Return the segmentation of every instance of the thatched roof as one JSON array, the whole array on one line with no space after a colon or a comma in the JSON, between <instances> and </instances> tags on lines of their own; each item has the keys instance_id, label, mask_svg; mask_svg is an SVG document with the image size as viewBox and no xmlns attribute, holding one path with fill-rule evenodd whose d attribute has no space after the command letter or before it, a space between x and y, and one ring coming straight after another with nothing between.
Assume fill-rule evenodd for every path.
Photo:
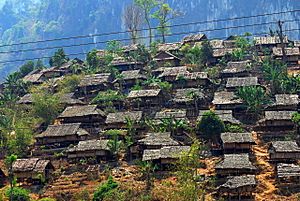
<instances>
[{"instance_id":1,"label":"thatched roof","mask_svg":"<svg viewBox=\"0 0 300 201\"><path fill-rule=\"evenodd\" d=\"M164 61L178 59L176 60L181 60L180 58L169 52L165 51L166 52L160 52L156 55L154 56L153 60L156 61Z\"/></svg>"},{"instance_id":2,"label":"thatched roof","mask_svg":"<svg viewBox=\"0 0 300 201\"><path fill-rule=\"evenodd\" d=\"M265 111L265 120L291 120L292 118L292 114L296 111Z\"/></svg>"},{"instance_id":3,"label":"thatched roof","mask_svg":"<svg viewBox=\"0 0 300 201\"><path fill-rule=\"evenodd\" d=\"M299 104L299 96L296 94L276 94L275 97L275 101L274 105L278 106L282 106L297 105Z\"/></svg>"},{"instance_id":4,"label":"thatched roof","mask_svg":"<svg viewBox=\"0 0 300 201\"><path fill-rule=\"evenodd\" d=\"M238 104L242 104L244 102L241 99L237 98L234 92L231 92L224 91L220 92L215 92L213 101L212 102L213 104L218 105L227 105L231 104L234 105Z\"/></svg>"},{"instance_id":5,"label":"thatched roof","mask_svg":"<svg viewBox=\"0 0 300 201\"><path fill-rule=\"evenodd\" d=\"M171 133L147 133L147 136L145 138L138 141L141 144L151 146L179 146L179 143L176 141L171 137Z\"/></svg>"},{"instance_id":6,"label":"thatched roof","mask_svg":"<svg viewBox=\"0 0 300 201\"><path fill-rule=\"evenodd\" d=\"M236 189L250 186L254 188L257 184L255 177L255 175L242 175L244 176L239 176L227 177L227 179L226 183L225 183L218 188L222 191L234 190Z\"/></svg>"},{"instance_id":7,"label":"thatched roof","mask_svg":"<svg viewBox=\"0 0 300 201\"><path fill-rule=\"evenodd\" d=\"M279 178L296 177L300 177L300 165L292 164L288 164L280 163L278 164L277 165L277 177Z\"/></svg>"},{"instance_id":8,"label":"thatched roof","mask_svg":"<svg viewBox=\"0 0 300 201\"><path fill-rule=\"evenodd\" d=\"M36 70L32 72L27 75L22 79L24 82L28 82L35 83L42 82L41 77L42 79L43 74L44 73L39 70Z\"/></svg>"},{"instance_id":9,"label":"thatched roof","mask_svg":"<svg viewBox=\"0 0 300 201\"><path fill-rule=\"evenodd\" d=\"M133 80L142 79L146 79L146 76L140 73L142 72L139 70L131 70L129 71L124 71L121 73L122 79L123 80Z\"/></svg>"},{"instance_id":10,"label":"thatched roof","mask_svg":"<svg viewBox=\"0 0 300 201\"><path fill-rule=\"evenodd\" d=\"M272 141L270 147L276 152L283 152L287 153L292 152L296 152L300 153L300 148L296 142L294 141L274 141L273 143Z\"/></svg>"},{"instance_id":11,"label":"thatched roof","mask_svg":"<svg viewBox=\"0 0 300 201\"><path fill-rule=\"evenodd\" d=\"M262 37L254 37L255 45L274 45L282 43L280 42L280 38L277 36L272 36L274 37L269 36L266 36ZM284 39L284 43L288 43L288 39L286 36Z\"/></svg>"},{"instance_id":12,"label":"thatched roof","mask_svg":"<svg viewBox=\"0 0 300 201\"><path fill-rule=\"evenodd\" d=\"M221 48L219 49L213 49L213 57L222 57L226 55L226 54L230 54L235 50L231 48Z\"/></svg>"},{"instance_id":13,"label":"thatched roof","mask_svg":"<svg viewBox=\"0 0 300 201\"><path fill-rule=\"evenodd\" d=\"M156 113L154 119L159 119L170 118L172 117L176 119L185 119L186 117L186 110L176 109L167 109Z\"/></svg>"},{"instance_id":14,"label":"thatched roof","mask_svg":"<svg viewBox=\"0 0 300 201\"><path fill-rule=\"evenodd\" d=\"M224 40L212 40L210 41L210 45L211 45L213 49L220 49L224 48L223 41Z\"/></svg>"},{"instance_id":15,"label":"thatched roof","mask_svg":"<svg viewBox=\"0 0 300 201\"><path fill-rule=\"evenodd\" d=\"M186 103L194 101L192 100L194 99L190 96L188 95L191 93L196 93L199 98L200 99L204 99L205 95L199 90L201 89L193 88L187 88L183 89L179 89L175 90L175 94L172 100L173 102L178 103Z\"/></svg>"},{"instance_id":16,"label":"thatched roof","mask_svg":"<svg viewBox=\"0 0 300 201\"><path fill-rule=\"evenodd\" d=\"M142 64L142 62L132 61L127 60L123 57L115 57L111 63L112 65L118 67L118 66L129 65L137 65Z\"/></svg>"},{"instance_id":17,"label":"thatched roof","mask_svg":"<svg viewBox=\"0 0 300 201\"><path fill-rule=\"evenodd\" d=\"M73 146L75 147L68 148L67 152L76 152L93 151L98 151L103 150L108 151L110 150L108 144L109 140L97 140L93 139L95 140L91 140L81 141L77 144L79 145Z\"/></svg>"},{"instance_id":18,"label":"thatched roof","mask_svg":"<svg viewBox=\"0 0 300 201\"><path fill-rule=\"evenodd\" d=\"M224 74L232 74L246 72L250 63L250 61L238 61L236 62L228 62L227 67L221 72Z\"/></svg>"},{"instance_id":19,"label":"thatched roof","mask_svg":"<svg viewBox=\"0 0 300 201\"><path fill-rule=\"evenodd\" d=\"M100 85L102 84L109 83L111 78L111 74L109 73L101 73L103 74L99 74L87 75L82 79L79 85L79 87L94 86Z\"/></svg>"},{"instance_id":20,"label":"thatched roof","mask_svg":"<svg viewBox=\"0 0 300 201\"><path fill-rule=\"evenodd\" d=\"M215 113L223 122L228 123L236 124L240 124L240 121L239 121L233 117L232 112L232 110L216 110L214 111ZM200 110L199 113L198 121L200 121L205 112L207 112L210 110Z\"/></svg>"},{"instance_id":21,"label":"thatched roof","mask_svg":"<svg viewBox=\"0 0 300 201\"><path fill-rule=\"evenodd\" d=\"M297 47L293 48L285 48L285 52L287 56L299 56L300 54L300 49ZM273 50L273 54L276 56L280 56L279 57L283 56L282 49L283 48L275 48L274 46Z\"/></svg>"},{"instance_id":22,"label":"thatched roof","mask_svg":"<svg viewBox=\"0 0 300 201\"><path fill-rule=\"evenodd\" d=\"M50 163L50 160L44 160L37 158L31 158L29 159L17 159L13 164L13 171L16 172L30 172L41 173L45 170L46 166Z\"/></svg>"},{"instance_id":23,"label":"thatched roof","mask_svg":"<svg viewBox=\"0 0 300 201\"><path fill-rule=\"evenodd\" d=\"M53 137L60 137L72 135L88 135L89 133L83 129L80 128L81 123L73 123L69 124L53 125L48 126L46 130L42 133L38 135L36 135L36 138Z\"/></svg>"},{"instance_id":24,"label":"thatched roof","mask_svg":"<svg viewBox=\"0 0 300 201\"><path fill-rule=\"evenodd\" d=\"M185 71L187 72L179 72L176 78L176 80L180 80L178 79L183 78L187 80L193 80L204 79L208 79L208 74L205 72L191 72Z\"/></svg>"},{"instance_id":25,"label":"thatched roof","mask_svg":"<svg viewBox=\"0 0 300 201\"><path fill-rule=\"evenodd\" d=\"M192 34L184 37L182 41L184 43L192 42L196 42L201 41L207 39L206 35L204 34L199 33L197 34Z\"/></svg>"},{"instance_id":26,"label":"thatched roof","mask_svg":"<svg viewBox=\"0 0 300 201\"><path fill-rule=\"evenodd\" d=\"M108 115L105 123L107 124L120 123L126 123L126 118L128 118L134 121L138 121L137 122L141 121L143 114L143 112L141 111L132 111L130 112L123 112L109 113Z\"/></svg>"},{"instance_id":27,"label":"thatched roof","mask_svg":"<svg viewBox=\"0 0 300 201\"><path fill-rule=\"evenodd\" d=\"M65 94L60 94L59 98L61 103L63 103L69 105L84 104L81 100L77 99L74 97L74 93L67 93Z\"/></svg>"},{"instance_id":28,"label":"thatched roof","mask_svg":"<svg viewBox=\"0 0 300 201\"><path fill-rule=\"evenodd\" d=\"M59 116L59 118L64 118L77 117L81 117L93 115L99 115L103 117L107 115L101 110L97 108L97 105L84 105L82 106L70 106L65 109Z\"/></svg>"},{"instance_id":29,"label":"thatched roof","mask_svg":"<svg viewBox=\"0 0 300 201\"><path fill-rule=\"evenodd\" d=\"M253 144L255 143L252 137L252 134L250 133L222 133L221 135L221 139L224 144L227 143L249 143Z\"/></svg>"},{"instance_id":30,"label":"thatched roof","mask_svg":"<svg viewBox=\"0 0 300 201\"><path fill-rule=\"evenodd\" d=\"M185 73L187 72L187 68L186 66L182 66L180 67L163 67L162 69L162 73L158 76L159 78L163 77L176 76L179 74Z\"/></svg>"},{"instance_id":31,"label":"thatched roof","mask_svg":"<svg viewBox=\"0 0 300 201\"><path fill-rule=\"evenodd\" d=\"M17 101L17 104L32 104L33 103L32 94L28 94L24 95L24 96L20 98L21 99Z\"/></svg>"},{"instance_id":32,"label":"thatched roof","mask_svg":"<svg viewBox=\"0 0 300 201\"><path fill-rule=\"evenodd\" d=\"M164 52L175 51L180 50L180 49L182 45L182 43L178 42L176 43L169 43L159 44L157 45L158 51L159 52Z\"/></svg>"},{"instance_id":33,"label":"thatched roof","mask_svg":"<svg viewBox=\"0 0 300 201\"><path fill-rule=\"evenodd\" d=\"M294 43L294 47L298 47L299 49L300 45L300 40L295 41L292 43Z\"/></svg>"},{"instance_id":34,"label":"thatched roof","mask_svg":"<svg viewBox=\"0 0 300 201\"><path fill-rule=\"evenodd\" d=\"M144 150L142 159L143 161L147 161L161 159L177 159L179 158L181 153L189 151L190 147L188 146L169 146L165 147L160 148L162 149L152 150L148 150L150 149Z\"/></svg>"},{"instance_id":35,"label":"thatched roof","mask_svg":"<svg viewBox=\"0 0 300 201\"><path fill-rule=\"evenodd\" d=\"M249 159L249 154L225 154L224 156L224 160L218 163L215 167L217 169L243 169L256 170L256 167L252 165L251 161Z\"/></svg>"},{"instance_id":36,"label":"thatched roof","mask_svg":"<svg viewBox=\"0 0 300 201\"><path fill-rule=\"evenodd\" d=\"M122 48L123 52L127 53L126 52L136 51L138 49L138 45L140 44L131 44L129 45L123 46Z\"/></svg>"},{"instance_id":37,"label":"thatched roof","mask_svg":"<svg viewBox=\"0 0 300 201\"><path fill-rule=\"evenodd\" d=\"M226 88L240 87L247 86L255 86L259 85L258 82L258 78L256 77L236 77L234 78L228 78L226 85Z\"/></svg>"},{"instance_id":38,"label":"thatched roof","mask_svg":"<svg viewBox=\"0 0 300 201\"><path fill-rule=\"evenodd\" d=\"M151 97L156 97L161 93L161 89L149 89L147 90L135 90L130 92L127 98L136 98Z\"/></svg>"}]
</instances>

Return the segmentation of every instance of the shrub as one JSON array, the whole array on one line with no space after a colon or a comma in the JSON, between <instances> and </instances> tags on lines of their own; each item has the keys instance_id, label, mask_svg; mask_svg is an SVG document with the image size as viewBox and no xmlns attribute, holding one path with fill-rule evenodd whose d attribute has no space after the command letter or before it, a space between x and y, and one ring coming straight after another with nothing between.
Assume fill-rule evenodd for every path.
<instances>
[{"instance_id":1,"label":"shrub","mask_svg":"<svg viewBox=\"0 0 300 201\"><path fill-rule=\"evenodd\" d=\"M103 103L108 102L120 101L124 99L124 95L117 91L111 90L106 90L108 91L99 92L98 94L92 101L93 104L99 104Z\"/></svg>"},{"instance_id":2,"label":"shrub","mask_svg":"<svg viewBox=\"0 0 300 201\"><path fill-rule=\"evenodd\" d=\"M79 75L74 75L76 74L68 76L67 76L62 80L58 83L58 91L63 93L67 93L74 92L77 86L79 85L80 81L81 80Z\"/></svg>"},{"instance_id":3,"label":"shrub","mask_svg":"<svg viewBox=\"0 0 300 201\"><path fill-rule=\"evenodd\" d=\"M217 141L220 137L220 135L223 131L224 133L225 127L224 123L213 111L209 111L204 113L199 123L198 124L198 128L199 132L207 138L210 139Z\"/></svg>"},{"instance_id":4,"label":"shrub","mask_svg":"<svg viewBox=\"0 0 300 201\"><path fill-rule=\"evenodd\" d=\"M43 198L38 201L56 201L56 199L52 198Z\"/></svg>"},{"instance_id":5,"label":"shrub","mask_svg":"<svg viewBox=\"0 0 300 201\"><path fill-rule=\"evenodd\" d=\"M12 200L15 201L30 201L30 199L29 192L25 189L19 187L16 187L12 188L11 190L11 188L6 191L6 195L8 198L12 197Z\"/></svg>"},{"instance_id":6,"label":"shrub","mask_svg":"<svg viewBox=\"0 0 300 201\"><path fill-rule=\"evenodd\" d=\"M230 124L226 124L225 126L225 130L226 132L235 133L240 133L244 132L244 130L240 125Z\"/></svg>"},{"instance_id":7,"label":"shrub","mask_svg":"<svg viewBox=\"0 0 300 201\"><path fill-rule=\"evenodd\" d=\"M98 187L94 193L93 201L102 201L105 197L107 195L113 190L117 188L118 187L118 183L113 180L112 176L109 176L108 180L104 183Z\"/></svg>"}]
</instances>

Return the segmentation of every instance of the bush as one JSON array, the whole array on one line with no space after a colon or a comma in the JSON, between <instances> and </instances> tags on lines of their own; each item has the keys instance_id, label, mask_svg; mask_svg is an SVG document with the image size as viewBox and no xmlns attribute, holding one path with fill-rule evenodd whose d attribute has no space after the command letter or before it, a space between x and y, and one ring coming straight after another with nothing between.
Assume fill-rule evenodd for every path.
<instances>
[{"instance_id":1,"label":"bush","mask_svg":"<svg viewBox=\"0 0 300 201\"><path fill-rule=\"evenodd\" d=\"M199 132L207 138L216 141L220 138L220 134L225 131L225 127L224 123L213 111L209 111L204 113L199 123L198 124L198 128Z\"/></svg>"},{"instance_id":2,"label":"bush","mask_svg":"<svg viewBox=\"0 0 300 201\"><path fill-rule=\"evenodd\" d=\"M30 199L29 192L25 189L18 187L14 187L12 190L11 188L6 191L6 195L8 199L9 198L12 196L12 200L15 201L30 201Z\"/></svg>"},{"instance_id":3,"label":"bush","mask_svg":"<svg viewBox=\"0 0 300 201\"><path fill-rule=\"evenodd\" d=\"M225 126L225 130L226 132L235 133L240 133L244 132L244 130L240 125L230 124L226 124Z\"/></svg>"},{"instance_id":4,"label":"bush","mask_svg":"<svg viewBox=\"0 0 300 201\"><path fill-rule=\"evenodd\" d=\"M112 177L110 175L108 179L105 183L104 183L98 187L94 193L93 201L103 201L103 200L105 197L107 195L112 192L112 191L118 187L118 183L114 181Z\"/></svg>"},{"instance_id":5,"label":"bush","mask_svg":"<svg viewBox=\"0 0 300 201\"><path fill-rule=\"evenodd\" d=\"M38 201L56 201L56 199L50 198L43 198Z\"/></svg>"},{"instance_id":6,"label":"bush","mask_svg":"<svg viewBox=\"0 0 300 201\"><path fill-rule=\"evenodd\" d=\"M68 76L67 76L62 80L58 83L58 91L64 93L69 93L74 92L77 86L79 85L80 81L81 80L79 75L74 75L76 74Z\"/></svg>"},{"instance_id":7,"label":"bush","mask_svg":"<svg viewBox=\"0 0 300 201\"><path fill-rule=\"evenodd\" d=\"M106 90L108 91L99 92L99 93L92 101L93 104L100 104L110 102L118 101L122 101L124 99L124 95L117 91L111 90Z\"/></svg>"}]
</instances>

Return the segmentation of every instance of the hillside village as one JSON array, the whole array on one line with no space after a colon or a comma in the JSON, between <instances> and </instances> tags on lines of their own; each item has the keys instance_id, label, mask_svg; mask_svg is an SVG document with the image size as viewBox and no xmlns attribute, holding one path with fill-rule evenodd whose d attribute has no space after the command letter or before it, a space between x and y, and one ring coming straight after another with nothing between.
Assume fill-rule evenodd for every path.
<instances>
[{"instance_id":1,"label":"hillside village","mask_svg":"<svg viewBox=\"0 0 300 201\"><path fill-rule=\"evenodd\" d=\"M300 43L281 36L231 36L224 40L210 40L204 33L186 35L181 41L174 43L156 43L148 47L139 44L123 46L116 41L109 42L106 49L89 51L85 61L67 58L62 49L57 51L51 59L52 67L48 68L23 66L20 71L10 75L2 85L1 109L0 170L1 200L7 200L6 191L11 185L22 193L25 188L33 200L164 200L299 200L300 158L300 148L299 133L300 117L298 112L300 85L299 71Z\"/></svg>"}]
</instances>

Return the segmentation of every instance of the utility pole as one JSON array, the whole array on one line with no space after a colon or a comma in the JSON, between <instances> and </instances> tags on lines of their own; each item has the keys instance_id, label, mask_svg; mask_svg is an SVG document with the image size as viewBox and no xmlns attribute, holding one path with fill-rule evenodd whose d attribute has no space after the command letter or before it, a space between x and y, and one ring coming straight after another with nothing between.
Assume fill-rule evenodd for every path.
<instances>
[{"instance_id":1,"label":"utility pole","mask_svg":"<svg viewBox=\"0 0 300 201\"><path fill-rule=\"evenodd\" d=\"M278 22L279 31L278 29L277 33L278 35L280 40L282 52L283 57L283 61L286 62L287 60L286 52L285 49L284 40L285 36L284 36L282 27L284 22L280 20Z\"/></svg>"}]
</instances>

